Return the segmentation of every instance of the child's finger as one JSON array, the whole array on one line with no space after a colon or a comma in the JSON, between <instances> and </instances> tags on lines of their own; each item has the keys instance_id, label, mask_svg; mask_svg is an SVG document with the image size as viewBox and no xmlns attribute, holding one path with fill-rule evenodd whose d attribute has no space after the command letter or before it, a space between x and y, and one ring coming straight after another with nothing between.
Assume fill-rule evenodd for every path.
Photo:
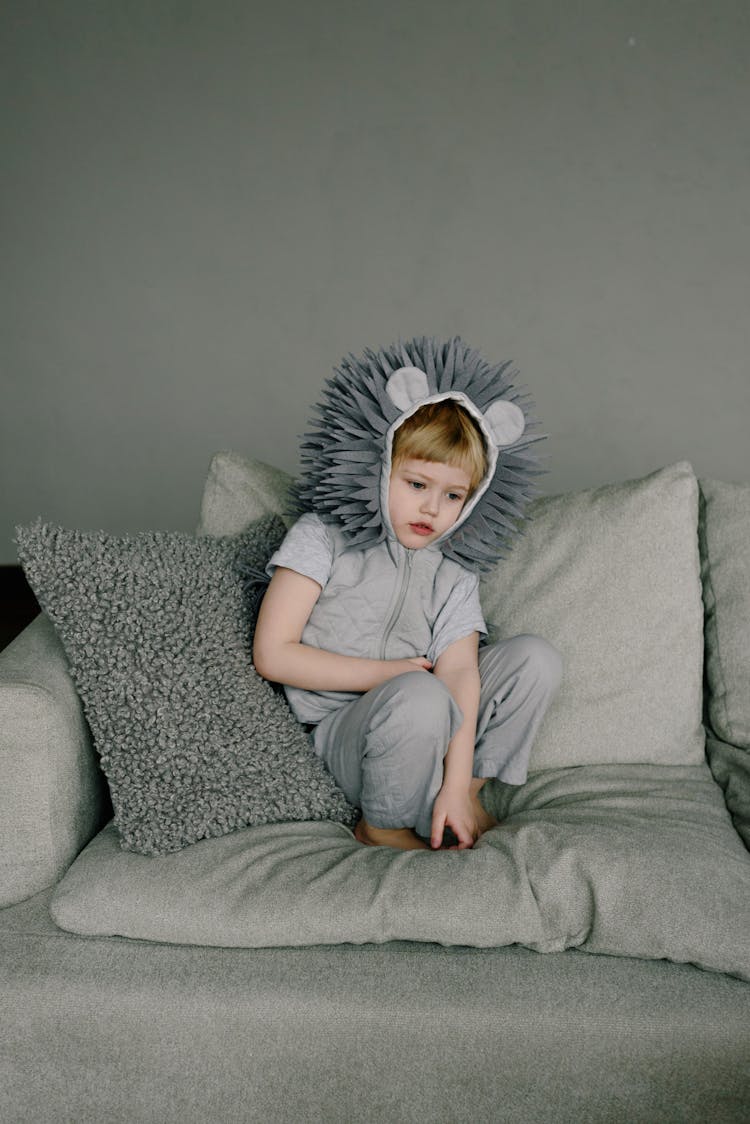
<instances>
[{"instance_id":1,"label":"child's finger","mask_svg":"<svg viewBox=\"0 0 750 1124\"><path fill-rule=\"evenodd\" d=\"M451 825L458 840L459 849L463 849L470 848L473 844L474 840L472 834L464 824L461 824L457 826Z\"/></svg>"},{"instance_id":2,"label":"child's finger","mask_svg":"<svg viewBox=\"0 0 750 1124\"><path fill-rule=\"evenodd\" d=\"M431 845L432 849L440 849L442 842L446 819L447 818L443 815L433 821L431 835Z\"/></svg>"}]
</instances>

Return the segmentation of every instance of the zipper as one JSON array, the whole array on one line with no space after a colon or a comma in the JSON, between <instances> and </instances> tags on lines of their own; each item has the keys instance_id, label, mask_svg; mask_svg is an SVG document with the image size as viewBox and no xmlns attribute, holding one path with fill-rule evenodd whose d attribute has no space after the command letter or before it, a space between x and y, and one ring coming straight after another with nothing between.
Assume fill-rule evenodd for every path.
<instances>
[{"instance_id":1,"label":"zipper","mask_svg":"<svg viewBox=\"0 0 750 1124\"><path fill-rule=\"evenodd\" d=\"M387 644L404 603L411 575L413 559L413 550L404 549L405 561L399 560L398 575L400 582L395 600L382 636L379 658L384 660Z\"/></svg>"}]
</instances>

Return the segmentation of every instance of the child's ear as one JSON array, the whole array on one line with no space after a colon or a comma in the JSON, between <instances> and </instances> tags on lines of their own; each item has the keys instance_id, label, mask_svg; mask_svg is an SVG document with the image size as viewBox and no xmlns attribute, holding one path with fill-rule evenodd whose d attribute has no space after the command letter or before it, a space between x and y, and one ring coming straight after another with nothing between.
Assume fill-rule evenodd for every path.
<instances>
[{"instance_id":1,"label":"child's ear","mask_svg":"<svg viewBox=\"0 0 750 1124\"><path fill-rule=\"evenodd\" d=\"M497 446L502 447L511 445L521 437L525 429L525 417L523 411L514 403L504 399L498 399L490 405L483 415L484 419Z\"/></svg>"},{"instance_id":2,"label":"child's ear","mask_svg":"<svg viewBox=\"0 0 750 1124\"><path fill-rule=\"evenodd\" d=\"M417 367L400 367L392 373L386 382L386 392L393 403L402 413L414 406L429 396L429 385L426 373Z\"/></svg>"}]
</instances>

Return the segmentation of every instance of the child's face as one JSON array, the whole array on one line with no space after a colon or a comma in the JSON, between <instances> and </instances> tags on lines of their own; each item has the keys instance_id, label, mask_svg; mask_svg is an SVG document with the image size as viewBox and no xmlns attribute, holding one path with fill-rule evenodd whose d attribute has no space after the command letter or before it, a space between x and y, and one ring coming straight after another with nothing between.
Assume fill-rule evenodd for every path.
<instances>
[{"instance_id":1,"label":"child's face","mask_svg":"<svg viewBox=\"0 0 750 1124\"><path fill-rule=\"evenodd\" d=\"M469 474L462 469L451 465L414 459L401 460L392 470L389 488L389 513L391 524L400 543L410 549L423 548L436 540L454 524L460 515L469 492L471 480Z\"/></svg>"}]
</instances>

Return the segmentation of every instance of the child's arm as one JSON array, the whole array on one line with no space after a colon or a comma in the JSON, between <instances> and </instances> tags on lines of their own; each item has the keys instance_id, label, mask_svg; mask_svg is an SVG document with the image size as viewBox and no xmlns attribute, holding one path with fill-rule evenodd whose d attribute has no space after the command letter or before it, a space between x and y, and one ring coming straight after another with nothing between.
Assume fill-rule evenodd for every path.
<instances>
[{"instance_id":1,"label":"child's arm","mask_svg":"<svg viewBox=\"0 0 750 1124\"><path fill-rule=\"evenodd\" d=\"M261 605L254 638L253 657L256 670L267 679L302 689L364 692L402 673L421 669L428 670L433 666L426 658L391 660L368 659L337 654L301 643L302 632L321 592L321 586L312 579L285 567L278 567L275 571Z\"/></svg>"},{"instance_id":2,"label":"child's arm","mask_svg":"<svg viewBox=\"0 0 750 1124\"><path fill-rule=\"evenodd\" d=\"M478 666L478 633L474 632L450 645L439 657L435 665L434 673L448 688L463 714L463 723L450 742L444 762L444 775L443 784L434 805L431 832L431 844L434 849L440 847L445 827L449 825L459 840L459 849L471 847L478 835L476 817L470 797L480 690L480 680Z\"/></svg>"}]
</instances>

